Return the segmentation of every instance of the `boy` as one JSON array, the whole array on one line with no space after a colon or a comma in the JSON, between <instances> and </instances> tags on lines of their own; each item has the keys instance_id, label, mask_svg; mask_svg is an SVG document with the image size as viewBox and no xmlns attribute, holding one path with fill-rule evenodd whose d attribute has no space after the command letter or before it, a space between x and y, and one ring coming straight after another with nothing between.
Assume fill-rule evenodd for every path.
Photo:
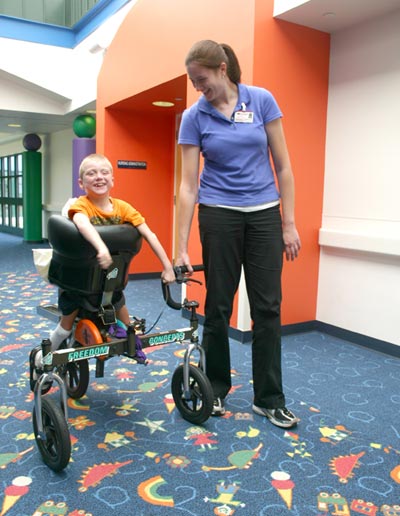
<instances>
[{"instance_id":1,"label":"boy","mask_svg":"<svg viewBox=\"0 0 400 516\"><path fill-rule=\"evenodd\" d=\"M93 245L97 252L97 260L102 269L107 269L112 263L110 252L94 226L99 225L114 225L128 223L134 225L147 242L160 261L163 267L161 275L162 281L168 284L175 281L175 274L171 263L164 249L156 236L147 225L143 216L127 202L110 197L110 191L114 184L113 170L110 162L105 156L98 154L91 154L82 161L79 172L79 185L87 194L80 197L68 208L68 217L73 221L84 238ZM79 310L79 296L67 291L62 290L59 294L58 304L62 315L57 326L50 335L51 347L52 351L57 350L61 344L71 334L74 322ZM41 345L31 350L30 357L31 378L35 381L41 372L42 362L42 354ZM118 299L113 299L117 318L126 325L130 325L130 319L123 292Z\"/></svg>"}]
</instances>

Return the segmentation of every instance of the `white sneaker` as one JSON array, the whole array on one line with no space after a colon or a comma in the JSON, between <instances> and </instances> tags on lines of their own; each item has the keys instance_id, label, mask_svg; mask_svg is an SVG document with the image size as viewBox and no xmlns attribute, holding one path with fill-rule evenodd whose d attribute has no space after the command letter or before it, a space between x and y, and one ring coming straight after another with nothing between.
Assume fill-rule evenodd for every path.
<instances>
[{"instance_id":1,"label":"white sneaker","mask_svg":"<svg viewBox=\"0 0 400 516\"><path fill-rule=\"evenodd\" d=\"M224 415L226 411L224 405L224 399L217 397L214 400L213 405L213 409L211 415L212 416L216 416L216 417Z\"/></svg>"},{"instance_id":2,"label":"white sneaker","mask_svg":"<svg viewBox=\"0 0 400 516\"><path fill-rule=\"evenodd\" d=\"M39 345L32 349L29 356L29 360L30 378L29 376L30 384L30 388L33 393L38 379L43 373L42 347L43 346ZM47 382L42 386L41 395L46 393L51 389L52 382Z\"/></svg>"},{"instance_id":3,"label":"white sneaker","mask_svg":"<svg viewBox=\"0 0 400 516\"><path fill-rule=\"evenodd\" d=\"M268 409L261 407L259 407L253 404L252 408L255 413L266 417L276 426L284 428L289 428L295 426L300 420L289 410L285 407L273 409Z\"/></svg>"}]
</instances>

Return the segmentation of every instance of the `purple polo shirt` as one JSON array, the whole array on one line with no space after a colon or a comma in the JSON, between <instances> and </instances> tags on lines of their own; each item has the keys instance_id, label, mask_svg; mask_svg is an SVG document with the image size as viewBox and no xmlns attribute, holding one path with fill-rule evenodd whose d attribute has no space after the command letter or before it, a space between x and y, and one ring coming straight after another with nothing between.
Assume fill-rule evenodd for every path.
<instances>
[{"instance_id":1,"label":"purple polo shirt","mask_svg":"<svg viewBox=\"0 0 400 516\"><path fill-rule=\"evenodd\" d=\"M252 113L252 123L238 122L234 115L229 119L215 109L203 96L183 113L179 134L178 143L198 146L204 158L204 165L201 175L198 202L211 205L220 204L231 206L253 206L278 200L279 195L270 161L267 137L264 125L283 116L272 94L263 88L239 84L238 104L233 112L244 111Z\"/></svg>"}]
</instances>

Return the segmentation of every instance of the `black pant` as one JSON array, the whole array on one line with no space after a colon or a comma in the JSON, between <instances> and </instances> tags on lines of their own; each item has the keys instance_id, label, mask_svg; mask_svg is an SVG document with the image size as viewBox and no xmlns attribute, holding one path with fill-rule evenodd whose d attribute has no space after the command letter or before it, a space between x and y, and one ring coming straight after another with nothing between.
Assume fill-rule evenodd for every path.
<instances>
[{"instance_id":1,"label":"black pant","mask_svg":"<svg viewBox=\"0 0 400 516\"><path fill-rule=\"evenodd\" d=\"M280 319L281 293L281 276L283 261L283 245L281 216L279 206L255 212L245 212L199 205L199 224L207 291L203 335L203 344L206 354L207 375L213 387L214 395L223 398L227 395L231 387L230 356L228 332L234 297L237 290L243 265L252 321L252 361L254 396L254 403L258 406L266 408L284 407L285 401L282 386L281 355L281 323Z\"/></svg>"}]
</instances>

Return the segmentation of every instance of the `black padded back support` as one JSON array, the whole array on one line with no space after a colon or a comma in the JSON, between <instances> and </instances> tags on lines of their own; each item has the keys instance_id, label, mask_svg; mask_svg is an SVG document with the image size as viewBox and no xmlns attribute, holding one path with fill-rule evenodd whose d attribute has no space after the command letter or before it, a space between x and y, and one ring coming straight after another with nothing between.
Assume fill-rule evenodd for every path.
<instances>
[{"instance_id":1,"label":"black padded back support","mask_svg":"<svg viewBox=\"0 0 400 516\"><path fill-rule=\"evenodd\" d=\"M48 239L53 250L53 254L49 270L49 281L54 284L64 289L86 295L96 294L100 295L104 292L123 290L127 283L130 261L140 250L143 238L135 227L129 224L102 226L94 226L107 246L113 259L113 263L108 270L103 270L99 267L96 257L96 250L80 233L72 221L60 215L52 215L48 221Z\"/></svg>"}]
</instances>

